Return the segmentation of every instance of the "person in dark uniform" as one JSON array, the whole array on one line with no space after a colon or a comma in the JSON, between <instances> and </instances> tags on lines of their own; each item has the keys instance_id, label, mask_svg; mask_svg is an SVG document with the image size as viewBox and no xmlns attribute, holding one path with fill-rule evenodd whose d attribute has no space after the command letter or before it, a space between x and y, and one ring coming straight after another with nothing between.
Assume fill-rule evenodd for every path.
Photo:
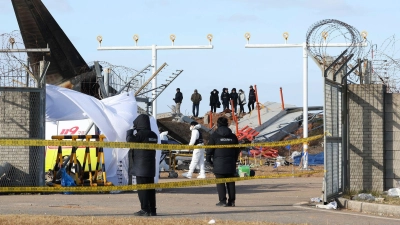
<instances>
[{"instance_id":1,"label":"person in dark uniform","mask_svg":"<svg viewBox=\"0 0 400 225\"><path fill-rule=\"evenodd\" d=\"M250 88L249 93L248 105L249 113L253 110L254 110L254 104L256 101L256 97L255 90L254 90L252 85L248 88Z\"/></svg>"},{"instance_id":2,"label":"person in dark uniform","mask_svg":"<svg viewBox=\"0 0 400 225\"><path fill-rule=\"evenodd\" d=\"M181 115L180 108L183 98L183 95L181 91L180 93L180 88L177 88L176 91L175 98L172 99L175 101L176 105L175 106L175 112L178 116Z\"/></svg>"},{"instance_id":3,"label":"person in dark uniform","mask_svg":"<svg viewBox=\"0 0 400 225\"><path fill-rule=\"evenodd\" d=\"M228 90L228 88L223 88L223 92L221 94L221 96L220 96L223 107L223 112L225 109L229 109L229 104L230 98Z\"/></svg>"},{"instance_id":4,"label":"person in dark uniform","mask_svg":"<svg viewBox=\"0 0 400 225\"><path fill-rule=\"evenodd\" d=\"M238 159L240 151L240 148L211 148L206 150L206 162L213 166L213 171L216 178L228 178L235 177L236 169L236 163ZM223 145L238 144L238 140L235 134L233 134L231 130L228 126L228 120L224 117L220 117L217 121L218 129L210 136L209 140L208 145ZM230 182L226 183L216 184L218 193L219 201L216 205L219 206L230 207L234 207L236 198L235 182ZM228 200L226 197L226 192L228 189Z\"/></svg>"},{"instance_id":5,"label":"person in dark uniform","mask_svg":"<svg viewBox=\"0 0 400 225\"><path fill-rule=\"evenodd\" d=\"M137 184L150 184L154 183L154 179L156 172L156 159L155 161L156 150L132 149L132 159L133 163L132 166L133 174L136 178ZM140 114L133 122L133 128L127 131L126 142L145 143L151 143L158 144L158 135L151 130L150 119L148 115ZM141 206L141 210L133 214L136 216L156 216L156 193L155 189L149 189L147 190L138 190L138 195L140 202Z\"/></svg>"},{"instance_id":6,"label":"person in dark uniform","mask_svg":"<svg viewBox=\"0 0 400 225\"><path fill-rule=\"evenodd\" d=\"M219 98L219 93L215 88L210 94L210 100L211 112L215 113L216 112L216 108L219 108L220 103Z\"/></svg>"},{"instance_id":7,"label":"person in dark uniform","mask_svg":"<svg viewBox=\"0 0 400 225\"><path fill-rule=\"evenodd\" d=\"M230 95L230 99L232 100L233 104L232 109L234 109L234 113L238 115L239 113L237 112L238 96L239 98L237 91L236 93L236 88L232 88Z\"/></svg>"}]
</instances>

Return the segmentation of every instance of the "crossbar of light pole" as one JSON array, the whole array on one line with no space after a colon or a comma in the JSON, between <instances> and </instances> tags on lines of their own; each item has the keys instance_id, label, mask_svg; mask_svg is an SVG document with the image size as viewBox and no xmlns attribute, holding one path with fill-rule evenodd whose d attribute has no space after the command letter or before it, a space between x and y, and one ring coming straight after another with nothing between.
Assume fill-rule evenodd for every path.
<instances>
[{"instance_id":1,"label":"crossbar of light pole","mask_svg":"<svg viewBox=\"0 0 400 225\"><path fill-rule=\"evenodd\" d=\"M295 48L297 47L302 48L304 45L304 43L299 43L301 44L247 44L246 43L245 48ZM307 44L307 46L312 47L348 47L352 46L365 47L367 46L367 43L365 42L361 43L354 44L350 43L337 43L317 44Z\"/></svg>"},{"instance_id":2,"label":"crossbar of light pole","mask_svg":"<svg viewBox=\"0 0 400 225\"><path fill-rule=\"evenodd\" d=\"M26 52L50 52L50 48L38 48L34 49L0 49L0 52L3 53L9 53Z\"/></svg>"},{"instance_id":3,"label":"crossbar of light pole","mask_svg":"<svg viewBox=\"0 0 400 225\"><path fill-rule=\"evenodd\" d=\"M213 45L211 45L211 39L209 45L201 45L181 46L177 46L173 45L167 46L160 46L156 45L146 46L123 46L105 47L100 46L96 49L98 50L151 50L152 52L152 58L153 72L154 74L157 68L157 50L177 50L198 49L213 49ZM157 118L157 101L155 98L156 94L157 80L156 78L152 80L153 98L154 100L152 106L152 115L156 120Z\"/></svg>"},{"instance_id":4,"label":"crossbar of light pole","mask_svg":"<svg viewBox=\"0 0 400 225\"><path fill-rule=\"evenodd\" d=\"M184 49L213 49L213 45L207 45L189 46L157 46L156 44L155 49L158 50L165 50ZM97 50L152 50L152 46L117 46L115 47L98 47Z\"/></svg>"}]
</instances>

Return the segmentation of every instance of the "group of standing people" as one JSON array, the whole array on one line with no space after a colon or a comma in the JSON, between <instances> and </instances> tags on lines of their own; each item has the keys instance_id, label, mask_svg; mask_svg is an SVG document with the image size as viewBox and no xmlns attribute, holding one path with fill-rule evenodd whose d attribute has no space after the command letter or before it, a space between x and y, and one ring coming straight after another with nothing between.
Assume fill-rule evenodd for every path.
<instances>
[{"instance_id":1,"label":"group of standing people","mask_svg":"<svg viewBox=\"0 0 400 225\"><path fill-rule=\"evenodd\" d=\"M211 112L216 113L216 109L221 107L222 103L222 110L229 109L231 99L233 104L231 110L238 114L237 107L239 104L239 114L245 113L244 107L247 103L249 113L254 109L254 105L256 101L256 93L251 84L249 90L249 95L246 103L246 97L245 93L241 88L237 93L236 88L232 88L230 94L228 88L223 88L221 95L219 95L219 91L215 88L210 94L210 102L209 104L211 108ZM192 106L192 113L193 117L197 118L199 113L199 107L201 100L202 102L202 97L196 88L191 96ZM180 109L181 104L183 99L183 95L179 88L177 88L174 100L176 105L175 106L175 113L179 115L181 114Z\"/></svg>"},{"instance_id":2,"label":"group of standing people","mask_svg":"<svg viewBox=\"0 0 400 225\"><path fill-rule=\"evenodd\" d=\"M197 89L195 89L194 92L191 97L191 101L193 102L192 109L193 117L198 117L200 101L202 101L202 97L201 94L198 93ZM179 87L178 89L177 87L175 96L173 99L175 102L175 114L179 115L181 114L180 109L181 104L183 99L183 95Z\"/></svg>"},{"instance_id":3,"label":"group of standing people","mask_svg":"<svg viewBox=\"0 0 400 225\"><path fill-rule=\"evenodd\" d=\"M241 88L237 93L236 88L232 88L230 94L228 88L223 88L221 95L220 96L218 90L214 89L210 94L210 100L211 112L215 113L217 108L221 108L221 101L222 103L222 110L229 109L230 102L232 99L232 110L237 113L237 106L239 105L240 110L238 114L245 113L244 107L246 104L246 97L245 93ZM254 108L254 104L256 101L256 96L255 89L254 91L252 84L250 87L248 101L248 109L250 113Z\"/></svg>"},{"instance_id":4,"label":"group of standing people","mask_svg":"<svg viewBox=\"0 0 400 225\"><path fill-rule=\"evenodd\" d=\"M211 148L206 150L206 161L213 166L213 171L216 178L224 178L235 177L236 169L236 164L241 149L236 147L234 148ZM137 184L150 184L154 183L154 177L156 173L155 168L156 168L155 151L140 149L132 149L132 168L133 174L136 178ZM158 135L151 130L150 119L149 115L141 114L133 121L133 128L127 131L126 142L149 143L158 143ZM204 149L200 149L203 144L203 139L199 129L201 126L196 122L192 122L190 128L192 135L190 145L199 145L199 148L193 156L198 159L191 163L189 172L184 176L190 179L196 164L200 164L200 175L196 178L205 178L204 163ZM224 117L220 117L217 121L218 128L210 137L208 145L221 145L238 144L238 140L236 136L228 127L228 120ZM137 190L141 209L133 214L135 216L157 216L156 205L156 194L155 189L149 189L145 190ZM217 185L218 197L219 201L215 206L234 207L236 198L235 182L221 183ZM228 191L228 199L226 195Z\"/></svg>"}]
</instances>

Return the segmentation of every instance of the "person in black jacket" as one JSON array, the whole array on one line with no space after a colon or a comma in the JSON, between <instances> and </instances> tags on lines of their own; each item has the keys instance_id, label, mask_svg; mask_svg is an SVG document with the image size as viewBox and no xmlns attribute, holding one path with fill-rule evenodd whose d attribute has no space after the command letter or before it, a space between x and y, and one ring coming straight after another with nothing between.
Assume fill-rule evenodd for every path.
<instances>
[{"instance_id":1,"label":"person in black jacket","mask_svg":"<svg viewBox=\"0 0 400 225\"><path fill-rule=\"evenodd\" d=\"M240 148L211 148L206 150L206 160L208 163L213 165L213 171L216 178L226 178L235 177L236 169L236 163L238 159L240 151ZM218 129L210 136L209 140L208 145L221 145L238 144L238 140L235 134L234 135L229 127L228 129L228 120L224 117L220 117L217 121ZM219 202L215 205L219 206L230 207L235 207L236 192L235 187L235 182L230 182L226 183L216 184L219 198ZM229 199L226 198L226 190L228 190L228 195Z\"/></svg>"},{"instance_id":2,"label":"person in black jacket","mask_svg":"<svg viewBox=\"0 0 400 225\"><path fill-rule=\"evenodd\" d=\"M220 104L219 97L219 93L215 88L210 94L210 100L211 112L216 112L216 108L218 107L218 109Z\"/></svg>"},{"instance_id":3,"label":"person in black jacket","mask_svg":"<svg viewBox=\"0 0 400 225\"><path fill-rule=\"evenodd\" d=\"M234 113L238 114L237 109L238 97L238 93L236 92L236 88L232 88L230 95L230 99L232 100L233 104L232 109L234 109Z\"/></svg>"},{"instance_id":4,"label":"person in black jacket","mask_svg":"<svg viewBox=\"0 0 400 225\"><path fill-rule=\"evenodd\" d=\"M202 100L202 97L200 93L199 94L196 88L194 91L194 92L191 97L191 101L193 102L192 109L193 117L197 118L199 113L199 105Z\"/></svg>"},{"instance_id":5,"label":"person in black jacket","mask_svg":"<svg viewBox=\"0 0 400 225\"><path fill-rule=\"evenodd\" d=\"M136 176L137 184L145 184L154 183L154 178L156 173L155 169L156 167L155 163L156 151L151 150L137 149L132 149L132 159L133 163L132 167L133 173L132 175ZM158 143L158 135L151 130L150 119L148 115L140 114L133 122L133 129L127 130L126 142L146 143ZM136 216L156 216L156 194L155 189L150 189L148 190L138 190L138 195L141 205L141 210L133 214ZM136 134L133 133L136 129Z\"/></svg>"},{"instance_id":6,"label":"person in black jacket","mask_svg":"<svg viewBox=\"0 0 400 225\"><path fill-rule=\"evenodd\" d=\"M223 112L225 109L229 109L229 103L230 99L229 95L228 88L223 88L223 92L221 94L221 100L223 107Z\"/></svg>"},{"instance_id":7,"label":"person in black jacket","mask_svg":"<svg viewBox=\"0 0 400 225\"><path fill-rule=\"evenodd\" d=\"M254 104L256 101L256 99L255 90L254 90L252 85L248 88L250 88L249 93L248 105L249 113L253 110L254 110Z\"/></svg>"},{"instance_id":8,"label":"person in black jacket","mask_svg":"<svg viewBox=\"0 0 400 225\"><path fill-rule=\"evenodd\" d=\"M180 91L180 88L177 88L176 91L175 98L172 99L175 101L176 105L175 106L175 112L178 116L179 115L181 114L180 109L181 104L183 99L183 95Z\"/></svg>"}]
</instances>

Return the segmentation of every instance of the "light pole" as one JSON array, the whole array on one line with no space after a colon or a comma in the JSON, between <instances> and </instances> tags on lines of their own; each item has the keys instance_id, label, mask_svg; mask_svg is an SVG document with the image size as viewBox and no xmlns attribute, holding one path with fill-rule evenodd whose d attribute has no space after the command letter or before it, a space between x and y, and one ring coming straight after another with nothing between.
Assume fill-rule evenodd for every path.
<instances>
[{"instance_id":1,"label":"light pole","mask_svg":"<svg viewBox=\"0 0 400 225\"><path fill-rule=\"evenodd\" d=\"M247 40L247 44L245 44L245 48L302 48L303 68L303 138L308 138L308 56L307 43L305 42L297 44L287 44L287 40L289 36L289 32L284 32L283 37L285 40L285 44L249 44L249 40L251 36L250 33L245 33L245 37ZM354 43L324 43L322 44L308 44L308 46L315 47L345 47L354 46ZM308 143L304 142L303 145L303 169L308 169ZM323 38L326 39L329 34L323 31L322 34ZM356 46L366 46L368 45L365 42L356 44ZM365 40L366 36L366 32L361 33Z\"/></svg>"},{"instance_id":2,"label":"light pole","mask_svg":"<svg viewBox=\"0 0 400 225\"><path fill-rule=\"evenodd\" d=\"M11 45L11 49L0 49L0 53L16 53L20 52L33 53L49 53L50 51L48 44L46 48L39 48L21 49L15 49L13 48L15 43L15 39L11 37L10 39L9 37L9 42Z\"/></svg>"},{"instance_id":3,"label":"light pole","mask_svg":"<svg viewBox=\"0 0 400 225\"><path fill-rule=\"evenodd\" d=\"M208 33L207 38L209 41L209 45L205 45L183 46L175 46L174 43L176 36L173 34L170 35L170 39L172 42L172 46L158 46L154 44L150 46L136 46L139 39L139 35L135 34L133 38L135 42L135 46L131 46L109 47L101 47L102 37L98 35L97 39L99 43L97 50L151 50L152 54L152 67L153 65L152 71L153 75L157 70L157 50L171 50L194 49L213 49L213 45L211 43L213 35ZM153 88L152 95L153 99L152 108L152 114L155 119L157 119L157 102L155 98L157 94L156 92L157 82L156 76L152 81L152 90Z\"/></svg>"}]
</instances>

